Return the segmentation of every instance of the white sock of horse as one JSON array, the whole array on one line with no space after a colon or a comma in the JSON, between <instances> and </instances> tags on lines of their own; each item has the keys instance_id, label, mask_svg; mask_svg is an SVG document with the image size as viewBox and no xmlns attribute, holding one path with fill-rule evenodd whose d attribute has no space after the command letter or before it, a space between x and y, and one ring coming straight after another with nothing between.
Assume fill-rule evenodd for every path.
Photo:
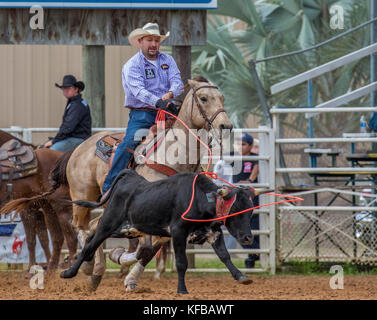
<instances>
[{"instance_id":1,"label":"white sock of horse","mask_svg":"<svg viewBox=\"0 0 377 320\"><path fill-rule=\"evenodd\" d=\"M137 262L136 255L137 255L137 251L130 253L124 253L120 256L119 261L122 266L129 266Z\"/></svg>"},{"instance_id":2,"label":"white sock of horse","mask_svg":"<svg viewBox=\"0 0 377 320\"><path fill-rule=\"evenodd\" d=\"M132 291L136 289L137 284L139 277L143 274L144 270L144 265L143 267L139 261L132 269L125 279L124 282L125 288L126 286L126 291Z\"/></svg>"}]
</instances>

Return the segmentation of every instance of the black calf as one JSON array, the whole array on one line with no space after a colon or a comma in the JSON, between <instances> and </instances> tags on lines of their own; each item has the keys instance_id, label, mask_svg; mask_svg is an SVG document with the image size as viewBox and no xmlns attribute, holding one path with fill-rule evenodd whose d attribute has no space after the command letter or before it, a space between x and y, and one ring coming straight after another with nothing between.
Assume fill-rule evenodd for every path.
<instances>
[{"instance_id":1,"label":"black calf","mask_svg":"<svg viewBox=\"0 0 377 320\"><path fill-rule=\"evenodd\" d=\"M172 237L178 274L178 293L187 293L184 277L187 269L186 244L188 237L192 242L199 243L209 241L222 262L226 265L233 277L241 283L246 284L252 282L234 266L225 245L220 222L189 222L182 219L181 215L188 207L192 192L192 185L195 175L191 173L183 173L155 182L149 182L131 170L125 169L118 176L114 182L106 198L100 203L95 203L83 201L75 201L76 204L92 208L101 206L109 200L108 204L94 234L88 238L84 247L73 266L60 275L64 278L70 278L76 275L83 261L90 261L93 257L95 252L102 242L113 235L123 235L129 238L142 236L146 234L163 237ZM192 208L186 216L187 218L204 220L216 218L216 198L221 194L226 197L210 179L201 174L197 179L195 187L195 197ZM252 240L250 225L251 214L247 213L228 218L225 224L231 234L242 244L250 244ZM249 189L237 188L231 192L237 195L229 213L244 210L253 206L251 199L253 194ZM152 258L160 246L156 246L142 255L141 263L145 266Z\"/></svg>"}]
</instances>

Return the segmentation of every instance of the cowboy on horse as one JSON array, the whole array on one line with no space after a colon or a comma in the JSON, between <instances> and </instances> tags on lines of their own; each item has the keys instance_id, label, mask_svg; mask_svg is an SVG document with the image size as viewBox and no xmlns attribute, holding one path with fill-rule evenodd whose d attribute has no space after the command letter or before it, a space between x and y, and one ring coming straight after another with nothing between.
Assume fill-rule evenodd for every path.
<instances>
[{"instance_id":1,"label":"cowboy on horse","mask_svg":"<svg viewBox=\"0 0 377 320\"><path fill-rule=\"evenodd\" d=\"M56 83L55 86L61 89L63 94L67 98L67 102L63 116L63 120L58 132L54 138L52 138L44 144L44 147L63 152L73 149L86 139L91 136L92 119L91 118L90 109L86 101L82 98L81 93L85 88L83 81L77 81L73 75L64 75L62 86Z\"/></svg>"},{"instance_id":2,"label":"cowboy on horse","mask_svg":"<svg viewBox=\"0 0 377 320\"><path fill-rule=\"evenodd\" d=\"M168 99L173 99L182 93L183 84L181 78L180 72L175 61L170 55L159 52L160 44L169 36L169 32L165 35L161 35L158 24L154 23L147 23L146 25L131 32L129 36L129 41L132 46L141 49L122 67L122 82L125 94L125 107L130 109L129 118L125 136L123 140L116 149L115 154L111 168L103 184L102 194L105 194L120 171L125 168L131 158L131 153L126 149L135 150L141 139L140 132L148 132L148 129L155 123L157 112L160 109L168 111L174 114L178 113L176 106Z\"/></svg>"}]
</instances>

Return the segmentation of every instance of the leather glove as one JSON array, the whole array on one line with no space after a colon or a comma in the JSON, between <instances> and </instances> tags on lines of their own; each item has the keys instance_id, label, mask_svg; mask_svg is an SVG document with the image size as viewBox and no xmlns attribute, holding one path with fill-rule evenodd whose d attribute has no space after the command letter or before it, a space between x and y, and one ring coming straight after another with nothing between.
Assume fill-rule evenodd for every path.
<instances>
[{"instance_id":1,"label":"leather glove","mask_svg":"<svg viewBox=\"0 0 377 320\"><path fill-rule=\"evenodd\" d=\"M159 99L156 104L155 106L160 109L164 110L173 114L176 115L178 114L178 110L175 104L174 103L169 101L170 100L165 100Z\"/></svg>"}]
</instances>

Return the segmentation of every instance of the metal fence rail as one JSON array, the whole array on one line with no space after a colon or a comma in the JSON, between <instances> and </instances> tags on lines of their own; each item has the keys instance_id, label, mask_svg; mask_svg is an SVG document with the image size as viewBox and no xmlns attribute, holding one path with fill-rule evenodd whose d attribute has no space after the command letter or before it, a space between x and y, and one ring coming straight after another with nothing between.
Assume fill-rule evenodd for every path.
<instances>
[{"instance_id":1,"label":"metal fence rail","mask_svg":"<svg viewBox=\"0 0 377 320\"><path fill-rule=\"evenodd\" d=\"M281 168L276 168L276 174L306 174L313 180L312 185L306 185L307 192L298 192L290 194L305 197L305 203L284 205L278 206L278 215L277 228L279 235L277 239L277 253L279 261L299 260L324 261L339 261L373 265L377 265L377 216L376 195L356 192L358 188L370 189L372 193L376 192L376 186L377 168L369 163L358 166L354 165L358 161L353 161L350 167L338 166L327 167L314 165L310 162L311 167ZM310 115L333 112L377 112L377 108L338 107L356 98L376 90L376 82L354 91L320 104L313 108L271 108L275 133L279 133L280 120L279 115L284 114L305 113ZM276 161L278 165L278 146L308 144L314 152L313 145L319 143L329 144L348 143L353 153L353 145L357 143L377 143L376 134L343 134L343 137L320 138L284 138L277 135L275 142ZM297 84L334 69L347 62L364 56L371 50L375 52L377 43L355 53L313 69L274 86L271 90L274 94ZM326 188L320 188L321 183L326 184ZM337 185L329 185L330 182Z\"/></svg>"}]
</instances>

